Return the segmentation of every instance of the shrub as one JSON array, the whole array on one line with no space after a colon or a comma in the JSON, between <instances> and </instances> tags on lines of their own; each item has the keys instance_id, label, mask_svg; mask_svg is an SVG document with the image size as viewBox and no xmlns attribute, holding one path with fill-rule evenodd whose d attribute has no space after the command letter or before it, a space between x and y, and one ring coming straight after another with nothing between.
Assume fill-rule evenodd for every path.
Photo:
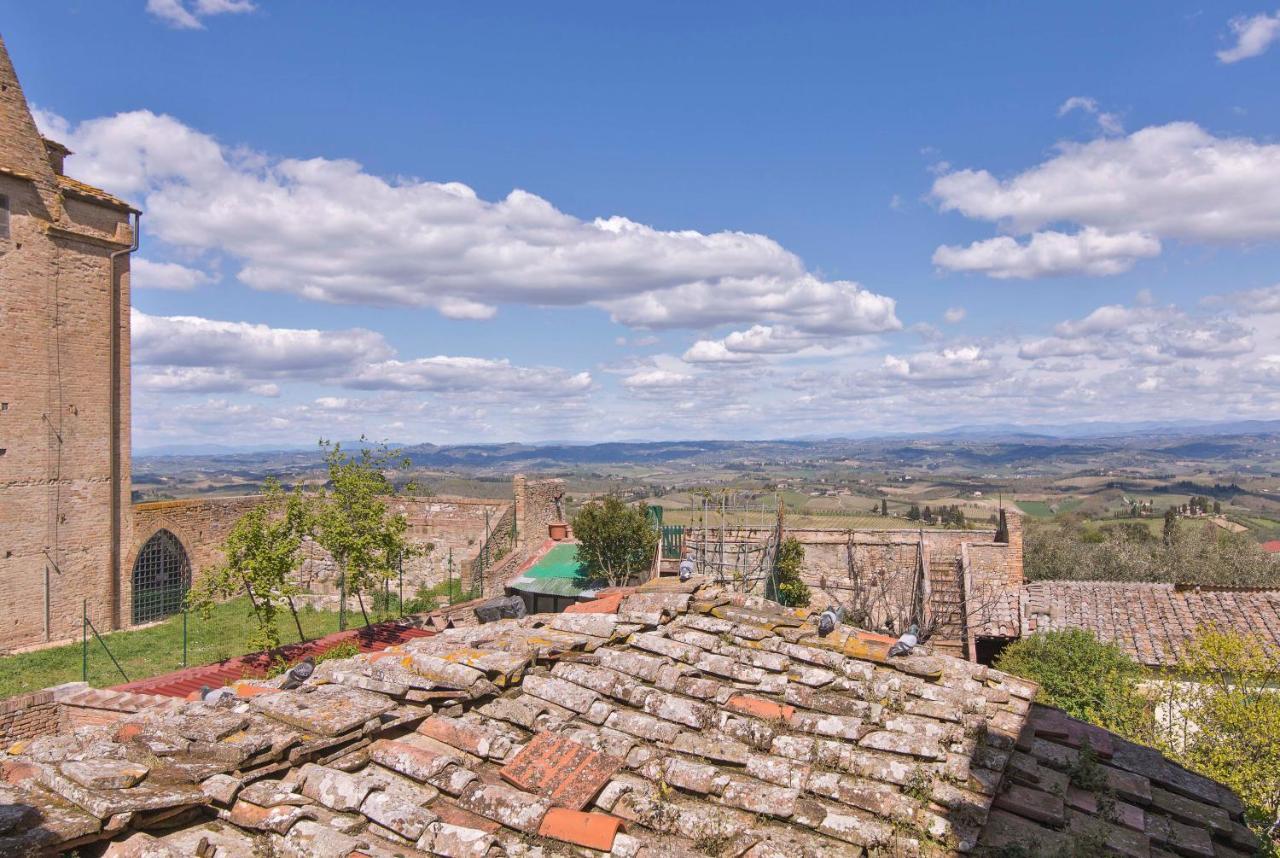
<instances>
[{"instance_id":1,"label":"shrub","mask_svg":"<svg viewBox=\"0 0 1280 858\"><path fill-rule=\"evenodd\" d=\"M1261 836L1273 838L1280 834L1280 692L1275 685L1280 672L1280 655L1252 635L1202 629L1190 644L1180 663L1183 682L1164 685L1167 706L1174 716L1165 746L1166 752L1181 763L1231 787L1245 802L1247 821Z\"/></svg>"},{"instance_id":2,"label":"shrub","mask_svg":"<svg viewBox=\"0 0 1280 858\"><path fill-rule=\"evenodd\" d=\"M1040 686L1038 701L1061 709L1073 717L1096 724L1138 741L1150 741L1153 721L1145 699L1136 688L1144 676L1142 668L1117 646L1101 642L1088 631L1075 629L1034 634L1009 645L996 660L996 668L1037 682Z\"/></svg>"},{"instance_id":3,"label":"shrub","mask_svg":"<svg viewBox=\"0 0 1280 858\"><path fill-rule=\"evenodd\" d=\"M778 602L784 605L801 607L809 605L811 597L810 590L800 577L804 556L804 547L795 537L787 537L779 547L776 562L776 597Z\"/></svg>"},{"instance_id":4,"label":"shrub","mask_svg":"<svg viewBox=\"0 0 1280 858\"><path fill-rule=\"evenodd\" d=\"M642 508L627 505L617 497L612 495L584 506L572 519L573 536L579 541L577 557L589 578L606 580L610 586L624 585L635 576L650 567L660 538L659 532L652 526Z\"/></svg>"}]
</instances>

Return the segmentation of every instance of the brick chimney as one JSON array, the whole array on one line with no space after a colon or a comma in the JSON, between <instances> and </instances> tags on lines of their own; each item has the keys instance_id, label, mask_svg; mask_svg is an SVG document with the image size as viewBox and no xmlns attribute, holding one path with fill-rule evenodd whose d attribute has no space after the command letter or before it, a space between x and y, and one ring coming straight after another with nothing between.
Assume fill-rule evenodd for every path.
<instances>
[{"instance_id":1,"label":"brick chimney","mask_svg":"<svg viewBox=\"0 0 1280 858\"><path fill-rule=\"evenodd\" d=\"M42 138L48 157L49 162L55 174L60 175L65 175L64 170L64 162L67 155L74 154L66 146L56 141L46 138Z\"/></svg>"}]
</instances>

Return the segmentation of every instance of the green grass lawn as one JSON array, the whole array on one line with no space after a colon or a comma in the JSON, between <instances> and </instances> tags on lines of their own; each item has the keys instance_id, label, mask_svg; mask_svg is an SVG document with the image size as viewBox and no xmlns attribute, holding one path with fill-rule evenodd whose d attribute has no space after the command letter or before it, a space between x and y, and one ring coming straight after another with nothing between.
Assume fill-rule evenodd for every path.
<instances>
[{"instance_id":1,"label":"green grass lawn","mask_svg":"<svg viewBox=\"0 0 1280 858\"><path fill-rule=\"evenodd\" d=\"M1049 504L1045 501L1019 500L1015 502L1022 512L1033 517L1042 518L1049 517L1053 514L1049 508Z\"/></svg>"},{"instance_id":2,"label":"green grass lawn","mask_svg":"<svg viewBox=\"0 0 1280 858\"><path fill-rule=\"evenodd\" d=\"M103 637L131 681L178 670L182 667L183 624L181 615L176 615L156 625L143 629L114 632ZM248 651L245 642L252 634L253 624L247 599L240 598L216 606L207 621L195 613L188 615L188 665L197 666L244 654ZM82 679L82 646L78 643L0 658L0 698ZM88 682L99 687L120 684L124 681L99 642L89 633ZM313 639L338 630L337 612L302 610L299 615L306 637ZM281 644L298 642L297 628L287 610L278 618ZM358 607L352 600L348 627L363 624Z\"/></svg>"}]
</instances>

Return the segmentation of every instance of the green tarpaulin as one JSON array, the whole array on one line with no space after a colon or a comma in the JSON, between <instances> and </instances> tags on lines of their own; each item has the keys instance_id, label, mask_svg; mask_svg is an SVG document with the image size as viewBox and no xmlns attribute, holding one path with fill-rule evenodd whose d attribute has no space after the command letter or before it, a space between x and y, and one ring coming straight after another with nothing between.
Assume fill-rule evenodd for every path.
<instances>
[{"instance_id":1,"label":"green tarpaulin","mask_svg":"<svg viewBox=\"0 0 1280 858\"><path fill-rule=\"evenodd\" d=\"M518 578L508 584L511 589L522 592L574 598L593 595L603 585L590 581L582 575L581 567L576 558L577 544L565 544L554 547Z\"/></svg>"}]
</instances>

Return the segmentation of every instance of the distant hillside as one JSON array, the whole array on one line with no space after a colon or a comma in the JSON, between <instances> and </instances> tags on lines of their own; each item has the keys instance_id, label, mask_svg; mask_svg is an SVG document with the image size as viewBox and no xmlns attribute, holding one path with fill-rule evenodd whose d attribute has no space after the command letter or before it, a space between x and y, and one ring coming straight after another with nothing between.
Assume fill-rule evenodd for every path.
<instances>
[{"instance_id":1,"label":"distant hillside","mask_svg":"<svg viewBox=\"0 0 1280 858\"><path fill-rule=\"evenodd\" d=\"M703 440L583 444L537 444L411 445L400 448L418 468L499 474L512 472L626 465L671 465L681 463L751 467L802 462L851 460L882 469L906 468L945 472L967 472L1144 467L1191 460L1223 466L1280 460L1280 424L1248 424L1249 433L1233 435L1211 432L1202 436L1183 432L1166 434L1145 429L1131 433L1070 438L1022 433L980 438L959 429L954 436L927 435L908 438L741 441ZM301 451L223 451L202 455L175 453L158 456L138 455L134 462L138 476L193 471L249 474L266 470L285 473L313 467L320 462L319 450Z\"/></svg>"}]
</instances>

